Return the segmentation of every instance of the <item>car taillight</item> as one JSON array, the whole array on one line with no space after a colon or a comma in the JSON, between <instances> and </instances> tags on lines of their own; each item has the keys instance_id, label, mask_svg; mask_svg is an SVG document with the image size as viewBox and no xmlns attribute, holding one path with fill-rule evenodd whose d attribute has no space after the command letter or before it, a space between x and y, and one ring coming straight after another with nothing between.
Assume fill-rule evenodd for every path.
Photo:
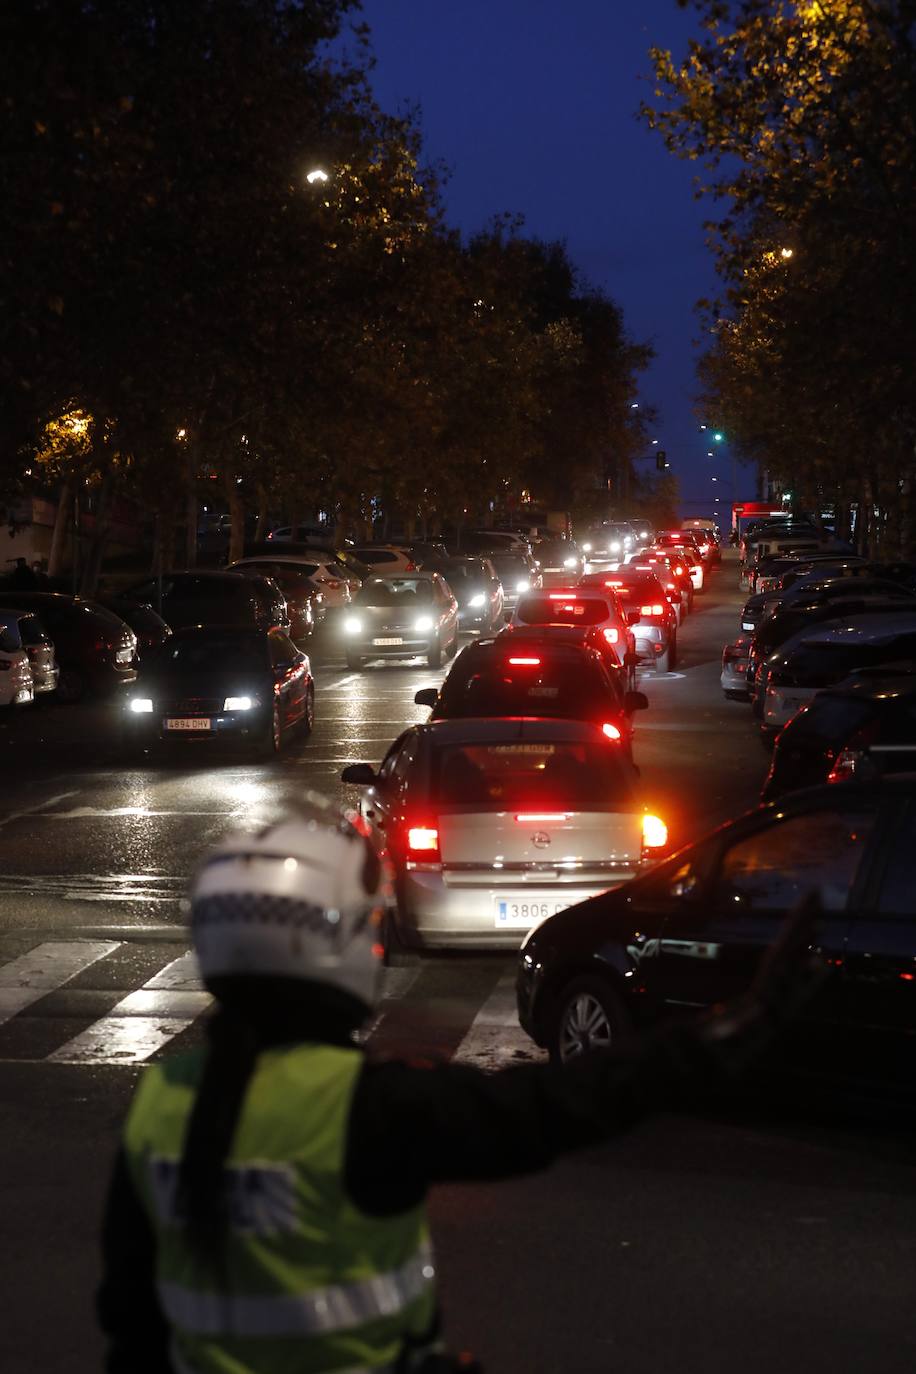
<instances>
[{"instance_id":1,"label":"car taillight","mask_svg":"<svg viewBox=\"0 0 916 1374\"><path fill-rule=\"evenodd\" d=\"M606 641L612 645L616 645L619 640L619 630L615 627L606 627L603 631L603 635Z\"/></svg>"},{"instance_id":2,"label":"car taillight","mask_svg":"<svg viewBox=\"0 0 916 1374\"><path fill-rule=\"evenodd\" d=\"M436 827L425 824L408 826L407 833L407 858L426 863L436 863L440 861L439 842L439 833Z\"/></svg>"},{"instance_id":3,"label":"car taillight","mask_svg":"<svg viewBox=\"0 0 916 1374\"><path fill-rule=\"evenodd\" d=\"M652 814L647 813L642 816L642 844L644 850L652 850L665 847L668 842L668 831L667 827L662 819Z\"/></svg>"},{"instance_id":4,"label":"car taillight","mask_svg":"<svg viewBox=\"0 0 916 1374\"><path fill-rule=\"evenodd\" d=\"M407 564L405 571L408 572L418 571L415 564L411 559Z\"/></svg>"},{"instance_id":5,"label":"car taillight","mask_svg":"<svg viewBox=\"0 0 916 1374\"><path fill-rule=\"evenodd\" d=\"M613 579L604 581L605 587L619 589L625 584L620 580Z\"/></svg>"},{"instance_id":6,"label":"car taillight","mask_svg":"<svg viewBox=\"0 0 916 1374\"><path fill-rule=\"evenodd\" d=\"M640 612L641 616L661 616L664 612L664 607L660 604L655 603L650 605L644 605L640 607Z\"/></svg>"},{"instance_id":7,"label":"car taillight","mask_svg":"<svg viewBox=\"0 0 916 1374\"><path fill-rule=\"evenodd\" d=\"M562 823L569 819L569 812L558 813L537 812L539 813L521 813L515 815L515 821L521 824L550 823Z\"/></svg>"},{"instance_id":8,"label":"car taillight","mask_svg":"<svg viewBox=\"0 0 916 1374\"><path fill-rule=\"evenodd\" d=\"M859 764L864 756L864 751L845 748L839 752L827 777L827 783L837 783L847 781L855 776Z\"/></svg>"},{"instance_id":9,"label":"car taillight","mask_svg":"<svg viewBox=\"0 0 916 1374\"><path fill-rule=\"evenodd\" d=\"M540 657L510 657L508 661L510 666L539 666L541 662Z\"/></svg>"},{"instance_id":10,"label":"car taillight","mask_svg":"<svg viewBox=\"0 0 916 1374\"><path fill-rule=\"evenodd\" d=\"M612 723L605 723L601 726L602 732L607 739L614 741L620 741L622 737L619 728Z\"/></svg>"}]
</instances>

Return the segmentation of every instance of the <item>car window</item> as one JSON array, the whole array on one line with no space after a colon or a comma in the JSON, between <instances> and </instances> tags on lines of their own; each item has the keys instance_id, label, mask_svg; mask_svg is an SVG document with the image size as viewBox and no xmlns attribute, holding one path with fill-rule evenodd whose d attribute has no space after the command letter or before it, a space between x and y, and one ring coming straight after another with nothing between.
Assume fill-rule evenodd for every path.
<instances>
[{"instance_id":1,"label":"car window","mask_svg":"<svg viewBox=\"0 0 916 1374\"><path fill-rule=\"evenodd\" d=\"M274 667L291 663L298 657L298 651L287 635L278 631L270 633L269 642L271 660Z\"/></svg>"},{"instance_id":2,"label":"car window","mask_svg":"<svg viewBox=\"0 0 916 1374\"><path fill-rule=\"evenodd\" d=\"M554 653L542 661L539 652L524 647L513 654L508 643L505 651L498 654L471 658L464 664L460 659L443 683L437 714L455 717L522 714L575 719L598 720L602 711L615 706L606 676L586 655L562 658Z\"/></svg>"},{"instance_id":3,"label":"car window","mask_svg":"<svg viewBox=\"0 0 916 1374\"><path fill-rule=\"evenodd\" d=\"M379 565L387 563L394 563L399 561L398 556L394 553L388 550L366 549L354 549L355 556L367 565Z\"/></svg>"},{"instance_id":4,"label":"car window","mask_svg":"<svg viewBox=\"0 0 916 1374\"><path fill-rule=\"evenodd\" d=\"M240 675L255 671L266 671L267 659L263 641L246 636L242 638L228 635L224 638L171 637L159 648L150 662L158 668L190 673L209 672L216 674L236 673Z\"/></svg>"},{"instance_id":5,"label":"car window","mask_svg":"<svg viewBox=\"0 0 916 1374\"><path fill-rule=\"evenodd\" d=\"M374 607L407 606L419 603L430 603L434 597L430 580L409 576L382 581L375 581L367 583L361 587L355 599L355 604Z\"/></svg>"},{"instance_id":6,"label":"car window","mask_svg":"<svg viewBox=\"0 0 916 1374\"><path fill-rule=\"evenodd\" d=\"M22 643L27 646L32 646L48 642L48 637L38 619L32 616L22 617L19 623L19 632Z\"/></svg>"},{"instance_id":7,"label":"car window","mask_svg":"<svg viewBox=\"0 0 916 1374\"><path fill-rule=\"evenodd\" d=\"M879 916L903 916L911 918L916 916L916 811L911 809L897 834L895 843L888 853L885 865L881 875L875 908ZM914 971L916 973L916 944L913 949Z\"/></svg>"},{"instance_id":8,"label":"car window","mask_svg":"<svg viewBox=\"0 0 916 1374\"><path fill-rule=\"evenodd\" d=\"M0 651L7 653L12 653L18 651L20 647L19 638L16 631L4 625L0 630Z\"/></svg>"},{"instance_id":9,"label":"car window","mask_svg":"<svg viewBox=\"0 0 916 1374\"><path fill-rule=\"evenodd\" d=\"M582 809L629 801L633 794L632 771L619 751L582 742L531 741L457 745L441 749L436 757L433 788L440 804L474 805L497 809Z\"/></svg>"},{"instance_id":10,"label":"car window","mask_svg":"<svg viewBox=\"0 0 916 1374\"><path fill-rule=\"evenodd\" d=\"M518 619L529 624L545 624L598 625L612 617L611 609L603 598L596 597L578 598L574 596L561 598L549 595L523 597L518 604L517 613Z\"/></svg>"},{"instance_id":11,"label":"car window","mask_svg":"<svg viewBox=\"0 0 916 1374\"><path fill-rule=\"evenodd\" d=\"M845 911L851 890L860 871L874 824L874 815L864 810L850 811L838 808L821 810L781 821L731 846L724 855L716 888L716 900L720 909L783 912L813 891L817 893L826 911Z\"/></svg>"}]
</instances>

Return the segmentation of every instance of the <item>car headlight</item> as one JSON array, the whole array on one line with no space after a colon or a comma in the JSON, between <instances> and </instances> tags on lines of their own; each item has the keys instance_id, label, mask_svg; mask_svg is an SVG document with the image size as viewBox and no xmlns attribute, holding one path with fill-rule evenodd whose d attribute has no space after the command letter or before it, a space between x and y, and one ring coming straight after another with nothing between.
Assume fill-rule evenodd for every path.
<instances>
[{"instance_id":1,"label":"car headlight","mask_svg":"<svg viewBox=\"0 0 916 1374\"><path fill-rule=\"evenodd\" d=\"M578 560L574 557L570 556L565 559L563 565L565 568L570 569L574 568L577 564Z\"/></svg>"},{"instance_id":2,"label":"car headlight","mask_svg":"<svg viewBox=\"0 0 916 1374\"><path fill-rule=\"evenodd\" d=\"M586 542L581 546L584 552L588 553L592 551L592 545L590 542Z\"/></svg>"},{"instance_id":3,"label":"car headlight","mask_svg":"<svg viewBox=\"0 0 916 1374\"><path fill-rule=\"evenodd\" d=\"M516 591L519 593L527 593L530 589L530 581L527 579L520 579L516 585Z\"/></svg>"},{"instance_id":4,"label":"car headlight","mask_svg":"<svg viewBox=\"0 0 916 1374\"><path fill-rule=\"evenodd\" d=\"M363 629L363 623L359 617L349 616L343 620L343 627L344 633L356 635L361 633Z\"/></svg>"},{"instance_id":5,"label":"car headlight","mask_svg":"<svg viewBox=\"0 0 916 1374\"><path fill-rule=\"evenodd\" d=\"M146 698L141 698L137 697L130 700L129 707L132 713L139 714L152 713L154 708L152 699Z\"/></svg>"},{"instance_id":6,"label":"car headlight","mask_svg":"<svg viewBox=\"0 0 916 1374\"><path fill-rule=\"evenodd\" d=\"M610 542L609 548L612 553L621 551L621 543L618 539Z\"/></svg>"},{"instance_id":7,"label":"car headlight","mask_svg":"<svg viewBox=\"0 0 916 1374\"><path fill-rule=\"evenodd\" d=\"M432 616L419 616L415 623L415 630L419 633L429 632L433 629L434 623Z\"/></svg>"},{"instance_id":8,"label":"car headlight","mask_svg":"<svg viewBox=\"0 0 916 1374\"><path fill-rule=\"evenodd\" d=\"M254 700L248 696L231 696L224 699L223 711L248 711L255 705Z\"/></svg>"},{"instance_id":9,"label":"car headlight","mask_svg":"<svg viewBox=\"0 0 916 1374\"><path fill-rule=\"evenodd\" d=\"M480 608L484 606L486 599L484 593L478 593L471 597L468 604L470 608Z\"/></svg>"}]
</instances>

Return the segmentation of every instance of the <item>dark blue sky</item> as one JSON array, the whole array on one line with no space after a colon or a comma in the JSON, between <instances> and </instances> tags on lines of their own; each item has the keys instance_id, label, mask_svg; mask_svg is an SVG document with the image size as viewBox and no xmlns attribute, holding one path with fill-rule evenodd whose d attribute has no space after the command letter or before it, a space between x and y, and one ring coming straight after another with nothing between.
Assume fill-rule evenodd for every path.
<instances>
[{"instance_id":1,"label":"dark blue sky","mask_svg":"<svg viewBox=\"0 0 916 1374\"><path fill-rule=\"evenodd\" d=\"M501 210L522 213L528 233L546 239L566 239L574 263L622 306L630 336L654 343L658 359L644 378L642 397L660 410L657 436L680 480L683 498L711 503L716 491L730 497L730 463L710 460L692 413L695 348L700 326L692 305L716 289L701 222L713 208L693 198L693 167L672 157L635 115L640 99L650 96L648 49L652 43L681 52L697 26L692 12L678 10L674 0L462 0L363 0L363 16L372 30L375 56L374 88L381 107L395 113L407 102L421 106L426 158L443 160L452 170L444 193L450 222L468 235Z\"/></svg>"}]
</instances>

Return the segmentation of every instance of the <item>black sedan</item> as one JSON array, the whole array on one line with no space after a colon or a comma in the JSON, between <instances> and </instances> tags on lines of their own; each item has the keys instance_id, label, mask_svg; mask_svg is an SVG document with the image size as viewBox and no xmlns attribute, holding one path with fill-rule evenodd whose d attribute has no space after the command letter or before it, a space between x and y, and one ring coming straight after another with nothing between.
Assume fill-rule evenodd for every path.
<instances>
[{"instance_id":1,"label":"black sedan","mask_svg":"<svg viewBox=\"0 0 916 1374\"><path fill-rule=\"evenodd\" d=\"M517 984L519 1019L529 1036L563 1060L614 1040L635 1026L655 1023L726 1000L745 990L793 904L810 892L818 892L823 909L815 937L830 972L803 1016L794 1023L773 1066L867 1091L894 1089L913 1094L913 1051L916 1029L916 775L900 775L877 783L819 787L762 807L685 848L646 875L548 918L531 932L521 950Z\"/></svg>"},{"instance_id":2,"label":"black sedan","mask_svg":"<svg viewBox=\"0 0 916 1374\"><path fill-rule=\"evenodd\" d=\"M122 619L131 629L137 637L137 658L142 658L158 648L168 639L172 632L171 627L148 605L134 601L129 598L110 595L102 595L97 598L98 603Z\"/></svg>"},{"instance_id":3,"label":"black sedan","mask_svg":"<svg viewBox=\"0 0 916 1374\"><path fill-rule=\"evenodd\" d=\"M216 741L250 743L267 756L278 752L293 727L309 734L314 720L314 686L309 660L283 631L238 627L197 626L180 629L155 653L145 660L125 708L127 741L142 749L167 740L211 744Z\"/></svg>"},{"instance_id":4,"label":"black sedan","mask_svg":"<svg viewBox=\"0 0 916 1374\"><path fill-rule=\"evenodd\" d=\"M435 569L448 583L458 603L460 625L462 629L476 629L484 632L493 631L501 624L504 601L502 585L491 562L486 557L469 555L444 558L435 564Z\"/></svg>"}]
</instances>

